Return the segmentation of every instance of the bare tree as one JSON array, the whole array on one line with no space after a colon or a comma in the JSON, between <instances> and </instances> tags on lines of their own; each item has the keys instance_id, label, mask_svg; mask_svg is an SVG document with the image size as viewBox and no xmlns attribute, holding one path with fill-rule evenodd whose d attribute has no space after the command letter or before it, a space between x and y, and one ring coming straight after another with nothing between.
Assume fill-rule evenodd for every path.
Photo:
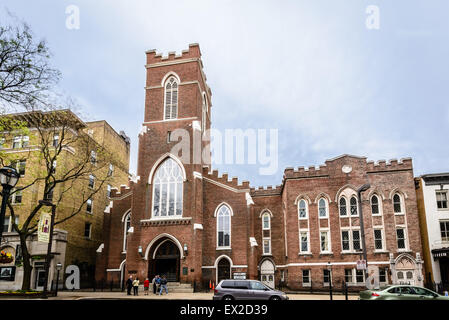
<instances>
[{"instance_id":1,"label":"bare tree","mask_svg":"<svg viewBox=\"0 0 449 320\"><path fill-rule=\"evenodd\" d=\"M60 76L60 72L50 66L50 54L48 46L44 40L35 40L29 26L25 23L21 23L16 26L6 25L0 25L0 101L15 105L22 107L26 107L35 100L43 101L48 90L59 81Z\"/></svg>"},{"instance_id":2,"label":"bare tree","mask_svg":"<svg viewBox=\"0 0 449 320\"><path fill-rule=\"evenodd\" d=\"M24 150L33 167L33 176L29 177L20 187L16 187L12 194L29 190L43 190L40 199L52 201L57 207L55 225L61 224L84 211L89 200L96 194L104 190L105 183L111 180L108 170L110 164L115 162L112 155L94 140L90 135L85 132L85 124L73 113L69 110L52 110L44 112L36 111L13 115L13 119L22 123L18 127L30 129L29 151ZM22 288L29 291L31 282L31 258L28 248L27 239L37 231L38 221L42 204L36 201L27 215L26 220L18 226L15 222L16 214L14 206L8 203L9 209L14 230L19 234L23 257L24 274ZM17 160L20 155L3 153L1 158L5 162ZM95 175L95 184L88 187L89 181Z\"/></svg>"}]
</instances>

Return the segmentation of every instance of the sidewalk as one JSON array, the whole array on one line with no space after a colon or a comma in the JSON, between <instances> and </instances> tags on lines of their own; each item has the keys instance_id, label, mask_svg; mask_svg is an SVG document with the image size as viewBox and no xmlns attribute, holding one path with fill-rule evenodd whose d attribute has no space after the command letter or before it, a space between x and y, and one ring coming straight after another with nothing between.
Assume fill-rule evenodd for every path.
<instances>
[{"instance_id":1,"label":"sidewalk","mask_svg":"<svg viewBox=\"0 0 449 320\"><path fill-rule=\"evenodd\" d=\"M213 293L169 293L168 295L164 294L160 296L152 294L152 293L146 296L141 291L138 296L129 296L124 292L86 292L76 291L72 292L66 291L60 291L57 297L52 297L48 300L72 300L95 299L143 299L164 300L168 299L173 300L212 300ZM329 295L319 294L287 294L290 300L329 300ZM333 300L345 300L345 295L334 295ZM358 300L358 295L349 295L348 300Z\"/></svg>"}]
</instances>

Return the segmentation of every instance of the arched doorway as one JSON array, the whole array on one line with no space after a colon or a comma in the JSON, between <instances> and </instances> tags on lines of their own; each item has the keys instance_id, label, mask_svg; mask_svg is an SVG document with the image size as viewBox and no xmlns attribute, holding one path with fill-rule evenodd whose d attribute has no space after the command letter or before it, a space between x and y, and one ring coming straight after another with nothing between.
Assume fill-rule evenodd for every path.
<instances>
[{"instance_id":1,"label":"arched doorway","mask_svg":"<svg viewBox=\"0 0 449 320\"><path fill-rule=\"evenodd\" d=\"M261 282L270 287L273 288L275 287L275 283L274 278L275 268L273 263L269 260L264 260L266 261L263 261L260 267L260 270Z\"/></svg>"},{"instance_id":2,"label":"arched doorway","mask_svg":"<svg viewBox=\"0 0 449 320\"><path fill-rule=\"evenodd\" d=\"M217 282L218 284L221 280L230 279L231 277L231 266L230 261L226 258L224 257L220 259L217 265Z\"/></svg>"},{"instance_id":3,"label":"arched doorway","mask_svg":"<svg viewBox=\"0 0 449 320\"><path fill-rule=\"evenodd\" d=\"M402 284L415 285L415 273L416 267L414 261L410 258L406 256L402 256L396 263L396 276L398 284Z\"/></svg>"},{"instance_id":4,"label":"arched doorway","mask_svg":"<svg viewBox=\"0 0 449 320\"><path fill-rule=\"evenodd\" d=\"M149 269L148 271L149 279L151 279L156 275L165 276L168 282L179 282L180 260L180 252L178 246L174 242L169 239L166 239L159 242L155 247L153 253L152 258L149 262Z\"/></svg>"}]
</instances>

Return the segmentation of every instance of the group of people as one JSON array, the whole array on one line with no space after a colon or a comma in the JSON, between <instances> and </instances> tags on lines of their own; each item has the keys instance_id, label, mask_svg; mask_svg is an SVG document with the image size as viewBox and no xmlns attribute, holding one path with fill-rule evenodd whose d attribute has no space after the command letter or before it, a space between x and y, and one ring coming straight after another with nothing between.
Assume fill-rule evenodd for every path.
<instances>
[{"instance_id":1,"label":"group of people","mask_svg":"<svg viewBox=\"0 0 449 320\"><path fill-rule=\"evenodd\" d=\"M156 276L152 279L151 283L153 287L153 293L161 295L164 290L166 294L168 294L167 281L166 277L164 276L160 277L159 275L154 275ZM138 296L138 290L140 283L138 278L136 277L133 281L133 276L131 275L127 281L126 283L127 289L127 295L131 295L131 291L133 290L133 292L134 296ZM148 278L146 278L143 284L144 288L144 295L148 295L150 284L150 282Z\"/></svg>"}]
</instances>

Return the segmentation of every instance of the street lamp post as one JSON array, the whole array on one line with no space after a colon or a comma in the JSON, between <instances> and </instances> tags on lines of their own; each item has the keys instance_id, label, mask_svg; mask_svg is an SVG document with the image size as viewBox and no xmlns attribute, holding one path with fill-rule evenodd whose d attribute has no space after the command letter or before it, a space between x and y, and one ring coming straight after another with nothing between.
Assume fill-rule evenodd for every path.
<instances>
[{"instance_id":1,"label":"street lamp post","mask_svg":"<svg viewBox=\"0 0 449 320\"><path fill-rule=\"evenodd\" d=\"M55 291L55 295L56 297L58 293L59 279L60 270L62 269L62 265L59 261L56 266L57 272L56 286Z\"/></svg>"},{"instance_id":2,"label":"street lamp post","mask_svg":"<svg viewBox=\"0 0 449 320\"><path fill-rule=\"evenodd\" d=\"M15 187L19 179L20 175L14 168L6 166L0 169L0 183L3 187L2 194L2 200L0 212L0 241L1 241L3 229L2 227L4 224L5 214L6 210L7 202L9 198L11 190Z\"/></svg>"},{"instance_id":3,"label":"street lamp post","mask_svg":"<svg viewBox=\"0 0 449 320\"><path fill-rule=\"evenodd\" d=\"M332 267L331 262L328 262L329 278L329 288L330 300L333 300L332 289Z\"/></svg>"},{"instance_id":4,"label":"street lamp post","mask_svg":"<svg viewBox=\"0 0 449 320\"><path fill-rule=\"evenodd\" d=\"M45 263L45 281L43 289L44 295L48 294L47 293L49 274L51 255L51 250L53 237L53 233L54 223L55 217L56 205L55 205L49 201L45 200L40 200L39 203L45 206L51 206L52 208L51 218L50 229L49 241L47 249L47 253Z\"/></svg>"},{"instance_id":5,"label":"street lamp post","mask_svg":"<svg viewBox=\"0 0 449 320\"><path fill-rule=\"evenodd\" d=\"M370 188L370 184L364 184L357 190L360 221L360 225L362 242L362 246L363 258L365 262L366 270L365 274L367 274L368 266L367 257L367 253L365 241L365 233L364 224L363 213L361 195L362 193Z\"/></svg>"}]
</instances>

